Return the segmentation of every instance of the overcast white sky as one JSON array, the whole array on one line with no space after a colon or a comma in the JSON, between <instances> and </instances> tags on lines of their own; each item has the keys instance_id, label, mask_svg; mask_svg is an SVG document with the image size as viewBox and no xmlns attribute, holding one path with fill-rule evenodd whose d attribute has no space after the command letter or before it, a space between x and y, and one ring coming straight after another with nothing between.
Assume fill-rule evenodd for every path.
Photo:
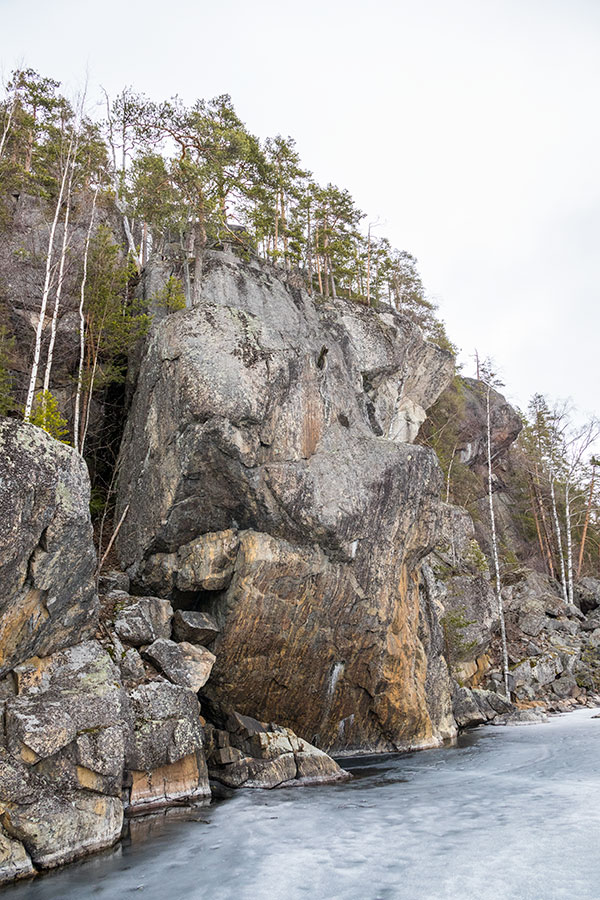
<instances>
[{"instance_id":1,"label":"overcast white sky","mask_svg":"<svg viewBox=\"0 0 600 900\"><path fill-rule=\"evenodd\" d=\"M507 396L523 406L535 390L557 397L572 396L581 412L599 412L598 375L600 308L600 0L305 0L294 4L280 0L180 0L176 3L130 0L91 3L86 0L0 0L0 57L4 75L21 63L62 81L66 90L78 90L88 70L90 98L98 98L100 84L114 95L127 84L160 100L178 93L187 100L230 92L242 119L257 135L291 134L305 163L319 181L347 186L370 221L380 220L379 233L417 256L425 285L438 302L452 339L462 348L466 374L472 374L472 350L493 357L505 379Z\"/></svg>"}]
</instances>

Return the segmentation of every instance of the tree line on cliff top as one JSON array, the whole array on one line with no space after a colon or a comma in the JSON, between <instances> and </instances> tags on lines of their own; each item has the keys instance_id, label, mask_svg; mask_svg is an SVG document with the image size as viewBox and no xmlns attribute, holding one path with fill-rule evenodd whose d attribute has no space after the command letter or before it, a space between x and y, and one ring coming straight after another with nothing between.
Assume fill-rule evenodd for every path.
<instances>
[{"instance_id":1,"label":"tree line on cliff top","mask_svg":"<svg viewBox=\"0 0 600 900\"><path fill-rule=\"evenodd\" d=\"M60 192L65 173L73 191L88 194L89 206L96 188L102 198L110 197L121 214L126 242L134 267L141 270L151 249L159 253L179 247L183 265L201 255L203 248L226 238L289 271L302 271L308 288L326 296L340 296L375 305L384 299L416 319L428 334L443 340L443 331L434 314L435 306L427 297L413 255L393 247L387 238L374 235L372 227L360 227L366 215L358 209L349 191L330 184L320 186L302 164L293 139L279 135L262 141L252 134L240 119L228 94L187 105L178 97L157 102L127 88L111 102L107 96L105 120L93 122L59 93L59 83L29 70L13 72L0 107L0 173L5 190L28 191L65 204L67 188ZM192 271L188 279L194 290Z\"/></svg>"},{"instance_id":2,"label":"tree line on cliff top","mask_svg":"<svg viewBox=\"0 0 600 900\"><path fill-rule=\"evenodd\" d=\"M0 105L0 228L11 220L11 198L24 193L41 198L49 215L44 277L24 415L64 437L66 432L50 392L52 365L66 272L74 263L70 249L71 234L78 228L87 232L81 259L80 358L70 436L77 449L85 445L91 392L116 377L125 336L135 340L148 324L144 311L136 306L132 289L151 252L176 261L179 277L171 280L164 302L168 309L194 302L200 291L204 249L228 240L240 253L253 253L301 279L307 289L327 297L342 297L373 306L385 300L415 320L429 337L450 348L443 325L435 314L435 304L427 297L413 255L394 248L387 239L361 227L364 216L348 191L331 184L320 186L301 163L293 138L278 136L261 141L241 122L228 95L187 105L178 98L156 102L127 88L111 101L107 96L104 120L92 121L85 113L85 95L72 104L60 91L60 83L27 68L13 72ZM0 323L0 405L7 408L6 358L10 351L10 335ZM100 226L100 217L110 209L122 225L123 245ZM120 271L109 244L119 249ZM121 341L114 325L120 315ZM100 261L109 260L108 276Z\"/></svg>"}]
</instances>

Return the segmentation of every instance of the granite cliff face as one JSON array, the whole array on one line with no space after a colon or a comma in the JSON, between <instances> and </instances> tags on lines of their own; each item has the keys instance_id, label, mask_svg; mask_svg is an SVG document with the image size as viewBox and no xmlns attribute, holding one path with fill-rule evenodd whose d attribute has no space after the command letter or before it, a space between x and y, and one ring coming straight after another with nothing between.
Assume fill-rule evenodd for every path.
<instances>
[{"instance_id":1,"label":"granite cliff face","mask_svg":"<svg viewBox=\"0 0 600 900\"><path fill-rule=\"evenodd\" d=\"M145 355L121 450L119 514L129 508L118 540L118 551L137 592L151 592L171 600L177 608L209 611L220 624L210 695L232 702L241 712L284 723L325 749L346 751L430 745L453 733L447 672L437 648L428 661L419 599L418 562L435 544L441 513L439 468L433 452L410 443L431 404L449 381L454 367L449 354L424 341L417 327L390 309L378 313L347 301L312 298L257 261L245 264L229 253L211 253L207 259L199 304L169 317L155 327ZM438 666L436 700L428 701L427 683Z\"/></svg>"}]
</instances>

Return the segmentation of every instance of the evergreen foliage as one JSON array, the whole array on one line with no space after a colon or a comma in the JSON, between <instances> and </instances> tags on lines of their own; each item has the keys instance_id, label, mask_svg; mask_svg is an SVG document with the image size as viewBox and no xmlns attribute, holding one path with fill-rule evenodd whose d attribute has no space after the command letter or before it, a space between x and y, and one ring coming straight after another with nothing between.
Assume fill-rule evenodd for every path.
<instances>
[{"instance_id":1,"label":"evergreen foliage","mask_svg":"<svg viewBox=\"0 0 600 900\"><path fill-rule=\"evenodd\" d=\"M43 429L50 435L57 440L63 443L69 444L67 438L69 431L68 424L65 418L61 415L57 401L50 391L45 391L36 400L29 421L33 424Z\"/></svg>"},{"instance_id":2,"label":"evergreen foliage","mask_svg":"<svg viewBox=\"0 0 600 900\"><path fill-rule=\"evenodd\" d=\"M14 340L9 334L6 326L0 325L0 415L6 415L14 409L14 401L12 389L12 377L10 373L10 364L12 352L14 345Z\"/></svg>"},{"instance_id":3,"label":"evergreen foliage","mask_svg":"<svg viewBox=\"0 0 600 900\"><path fill-rule=\"evenodd\" d=\"M171 276L168 280L165 285L150 301L154 303L159 307L164 309L170 313L186 308L186 299L181 280L175 276Z\"/></svg>"},{"instance_id":4,"label":"evergreen foliage","mask_svg":"<svg viewBox=\"0 0 600 900\"><path fill-rule=\"evenodd\" d=\"M461 662L468 658L476 646L476 641L467 641L465 637L465 631L474 621L467 619L465 606L445 613L440 620L443 629L446 659L452 672L454 672Z\"/></svg>"}]
</instances>

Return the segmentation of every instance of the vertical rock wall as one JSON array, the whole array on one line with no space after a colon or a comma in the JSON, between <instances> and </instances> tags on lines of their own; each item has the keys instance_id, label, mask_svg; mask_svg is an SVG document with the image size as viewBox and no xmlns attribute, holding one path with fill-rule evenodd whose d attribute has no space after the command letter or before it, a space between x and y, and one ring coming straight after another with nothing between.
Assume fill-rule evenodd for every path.
<instances>
[{"instance_id":1,"label":"vertical rock wall","mask_svg":"<svg viewBox=\"0 0 600 900\"><path fill-rule=\"evenodd\" d=\"M312 298L257 261L242 263L231 254L213 253L207 256L202 296L197 306L168 317L154 328L142 367L121 451L119 511L129 507L117 548L137 590L169 598L178 608L210 611L221 625L210 691L248 714L289 725L303 737L335 752L430 745L452 733L447 670L419 603L417 564L435 543L441 514L439 466L430 450L410 444L425 411L452 377L451 355L424 341L418 328L389 309L379 313L348 301Z\"/></svg>"}]
</instances>

